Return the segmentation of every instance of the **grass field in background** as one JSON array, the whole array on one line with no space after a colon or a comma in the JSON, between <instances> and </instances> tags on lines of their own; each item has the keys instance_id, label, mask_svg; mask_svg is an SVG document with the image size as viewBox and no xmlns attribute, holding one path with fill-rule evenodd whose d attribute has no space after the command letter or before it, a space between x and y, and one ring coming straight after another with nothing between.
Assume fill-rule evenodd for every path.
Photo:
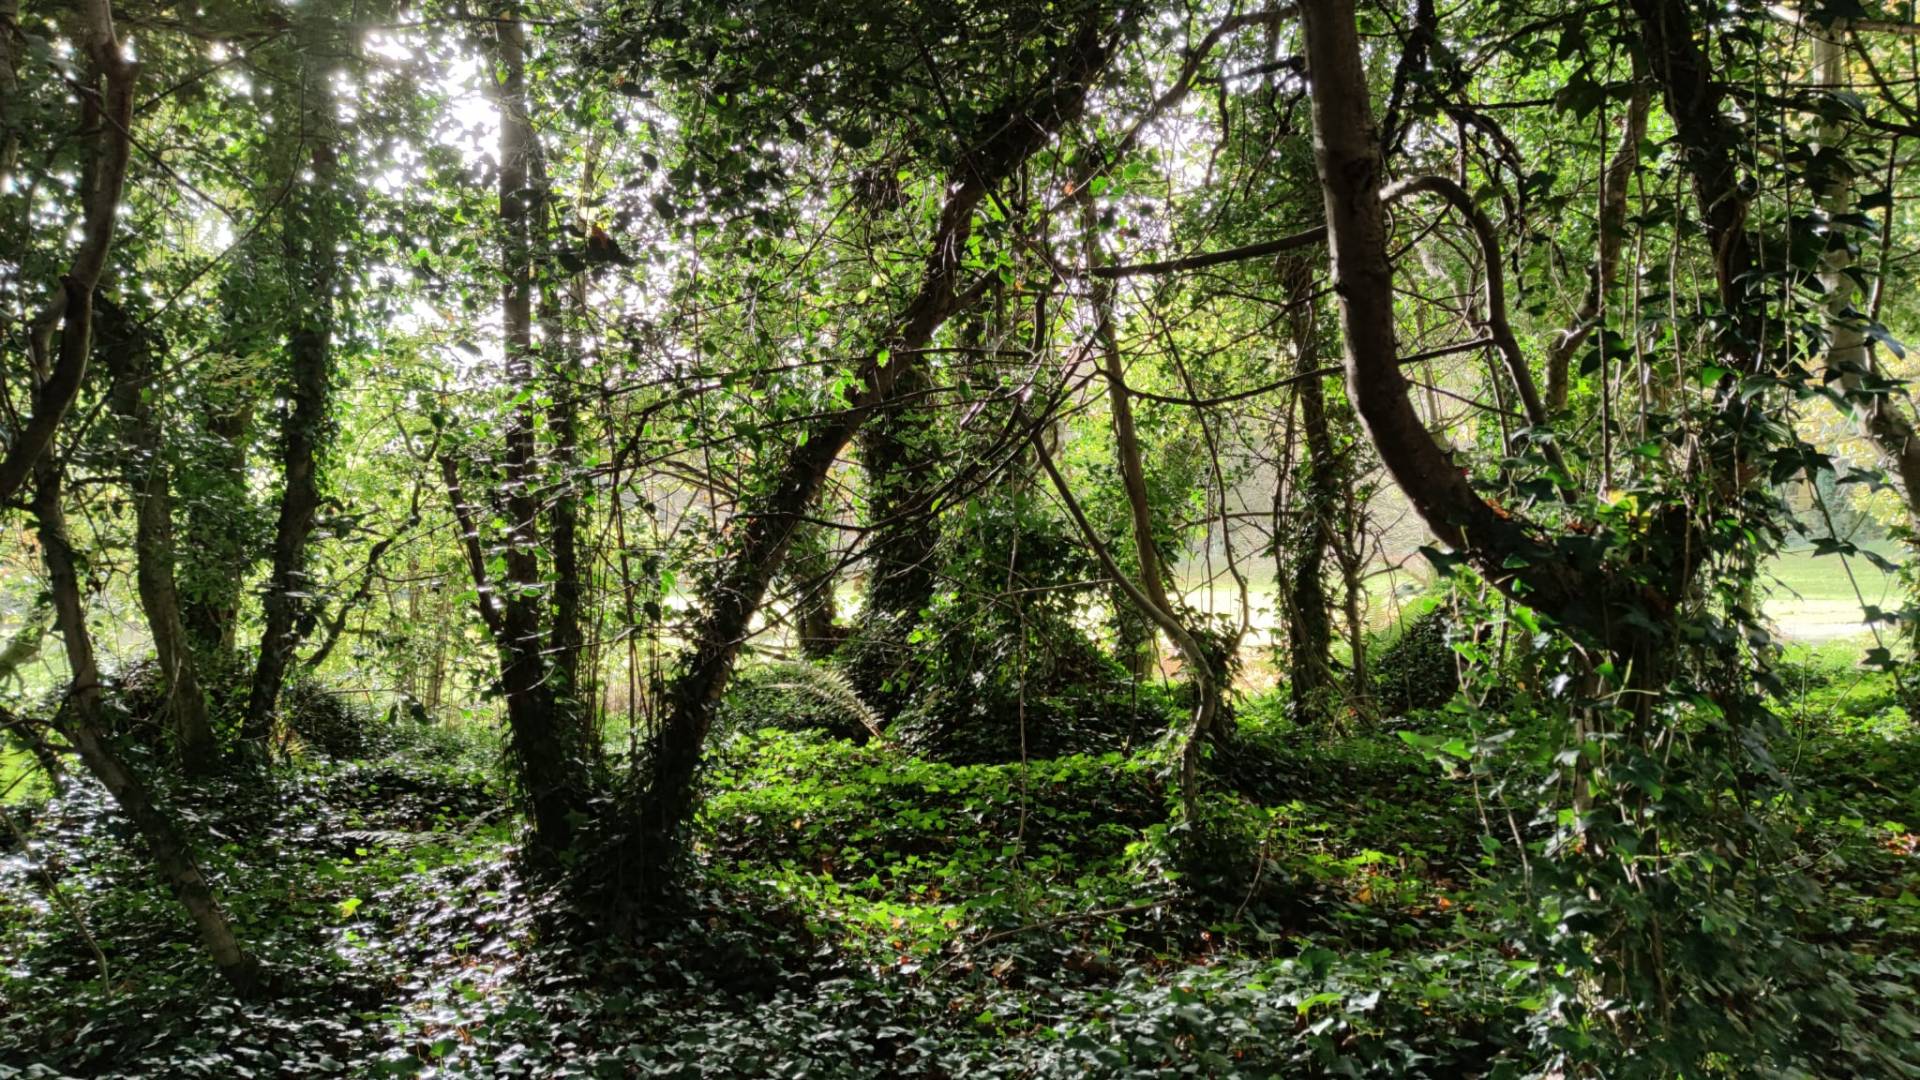
<instances>
[{"instance_id":1,"label":"grass field in background","mask_svg":"<svg viewBox=\"0 0 1920 1080\"><path fill-rule=\"evenodd\" d=\"M1784 552L1769 565L1758 582L1767 595L1765 610L1786 639L1817 642L1864 636L1870 632L1862 614L1862 603L1891 611L1901 606L1898 582L1863 556L1815 555L1811 547ZM1429 578L1427 563L1416 557L1393 575L1378 574L1369 580L1369 622L1377 631L1393 623L1397 612ZM1263 560L1244 566L1254 606L1265 611L1255 615L1256 636L1264 641L1276 630L1274 580L1271 562ZM1209 600L1200 566L1190 565L1181 569L1179 585L1188 602L1205 609ZM1231 612L1237 609L1237 591L1225 574L1217 574L1211 590L1212 611ZM1905 554L1897 545L1883 541L1859 545L1890 561L1899 561Z\"/></svg>"},{"instance_id":2,"label":"grass field in background","mask_svg":"<svg viewBox=\"0 0 1920 1080\"><path fill-rule=\"evenodd\" d=\"M1863 620L1862 603L1890 610L1902 605L1898 581L1862 556L1815 555L1810 548L1786 552L1773 561L1760 583L1770 594L1765 609L1785 637L1802 640L1826 640L1870 633ZM1863 545L1891 562L1904 557L1898 547L1885 542Z\"/></svg>"}]
</instances>

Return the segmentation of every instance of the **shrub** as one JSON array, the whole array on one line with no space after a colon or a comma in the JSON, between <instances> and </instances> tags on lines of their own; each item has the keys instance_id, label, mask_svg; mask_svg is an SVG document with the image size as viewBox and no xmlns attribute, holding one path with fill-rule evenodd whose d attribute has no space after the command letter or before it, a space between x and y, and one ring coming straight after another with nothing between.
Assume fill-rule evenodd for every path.
<instances>
[{"instance_id":1,"label":"shrub","mask_svg":"<svg viewBox=\"0 0 1920 1080\"><path fill-rule=\"evenodd\" d=\"M1378 638L1372 660L1371 689L1377 707L1383 715L1392 716L1444 706L1459 690L1458 666L1452 644L1459 626L1449 605L1435 602L1425 610L1402 620L1392 633Z\"/></svg>"},{"instance_id":2,"label":"shrub","mask_svg":"<svg viewBox=\"0 0 1920 1080\"><path fill-rule=\"evenodd\" d=\"M299 678L290 682L283 691L280 706L282 718L288 729L313 751L328 757L347 759L367 757L390 750L397 744L397 725L390 720L379 717L369 708L352 703L345 695L312 678Z\"/></svg>"}]
</instances>

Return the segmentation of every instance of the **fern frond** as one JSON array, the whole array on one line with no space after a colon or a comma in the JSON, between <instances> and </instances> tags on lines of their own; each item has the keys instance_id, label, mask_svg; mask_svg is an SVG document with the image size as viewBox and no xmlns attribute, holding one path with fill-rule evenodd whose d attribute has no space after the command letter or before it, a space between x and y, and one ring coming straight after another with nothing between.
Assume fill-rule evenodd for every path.
<instances>
[{"instance_id":1,"label":"fern frond","mask_svg":"<svg viewBox=\"0 0 1920 1080\"><path fill-rule=\"evenodd\" d=\"M838 668L793 661L772 661L767 666L790 676L792 681L772 684L770 688L804 693L837 709L859 721L877 741L885 741L881 728L885 719L863 699L847 674Z\"/></svg>"}]
</instances>

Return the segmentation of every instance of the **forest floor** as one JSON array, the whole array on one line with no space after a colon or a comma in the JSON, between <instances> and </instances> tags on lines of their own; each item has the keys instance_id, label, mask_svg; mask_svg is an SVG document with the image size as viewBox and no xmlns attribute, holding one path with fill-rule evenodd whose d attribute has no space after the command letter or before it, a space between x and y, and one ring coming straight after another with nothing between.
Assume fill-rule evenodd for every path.
<instances>
[{"instance_id":1,"label":"forest floor","mask_svg":"<svg viewBox=\"0 0 1920 1080\"><path fill-rule=\"evenodd\" d=\"M1516 849L1497 836L1543 829L1519 795L1553 749L1550 739L1522 730L1501 765L1475 773L1413 751L1413 743L1489 735L1442 714L1339 735L1292 728L1271 699L1243 703L1239 749L1215 759L1199 841L1170 833L1166 790L1150 753L961 767L801 731L738 731L716 753L687 906L616 947L548 902L518 874L495 740L487 731L412 730L364 761L300 757L271 776L177 804L212 845L203 855L241 926L285 982L276 1001L244 1004L221 994L170 900L141 871L121 825L91 786L6 807L28 842L0 837L0 1076L1090 1076L1463 1075L1530 1060L1529 1025L1541 1006L1510 941ZM1827 648L1790 663L1789 766L1804 784L1793 822L1858 972L1912 998L1920 969L1920 741L1886 677L1853 669L1847 649Z\"/></svg>"}]
</instances>

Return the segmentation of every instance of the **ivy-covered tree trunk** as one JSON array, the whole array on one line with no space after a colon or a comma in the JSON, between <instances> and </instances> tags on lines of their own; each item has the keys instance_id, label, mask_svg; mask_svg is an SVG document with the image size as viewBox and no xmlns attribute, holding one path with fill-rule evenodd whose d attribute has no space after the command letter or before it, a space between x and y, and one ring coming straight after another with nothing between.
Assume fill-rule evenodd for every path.
<instances>
[{"instance_id":1,"label":"ivy-covered tree trunk","mask_svg":"<svg viewBox=\"0 0 1920 1080\"><path fill-rule=\"evenodd\" d=\"M839 624L837 597L839 559L829 545L830 534L825 527L815 524L802 525L792 544L780 576L792 595L789 617L801 654L810 659L823 659L832 655L848 634Z\"/></svg>"},{"instance_id":2,"label":"ivy-covered tree trunk","mask_svg":"<svg viewBox=\"0 0 1920 1080\"><path fill-rule=\"evenodd\" d=\"M179 550L192 553L193 558L177 568L176 581L181 596L182 620L188 643L206 674L229 665L236 642L237 621L244 583L252 561L247 523L255 509L248 485L248 445L253 433L256 405L245 393L223 388L199 395L192 405L199 415L189 453L182 459L174 480L174 500L181 513Z\"/></svg>"},{"instance_id":3,"label":"ivy-covered tree trunk","mask_svg":"<svg viewBox=\"0 0 1920 1080\"><path fill-rule=\"evenodd\" d=\"M175 561L169 467L153 402L156 370L152 333L136 324L122 308L103 301L96 305L100 349L113 379L108 403L120 421L127 485L135 513L135 556L137 592L152 636L166 694L166 706L180 755L190 769L207 767L216 761L220 751L198 675L198 664L188 640L175 579Z\"/></svg>"},{"instance_id":4,"label":"ivy-covered tree trunk","mask_svg":"<svg viewBox=\"0 0 1920 1080\"><path fill-rule=\"evenodd\" d=\"M1341 500L1341 475L1332 440L1324 388L1317 370L1321 361L1311 265L1304 258L1294 257L1283 262L1282 274L1287 291L1289 336L1294 358L1295 390L1306 453L1295 467L1281 555L1287 632L1289 693L1297 720L1310 723L1328 720L1336 687L1331 658L1332 625L1329 597L1325 588L1326 558L1334 542L1333 518Z\"/></svg>"},{"instance_id":5,"label":"ivy-covered tree trunk","mask_svg":"<svg viewBox=\"0 0 1920 1080\"><path fill-rule=\"evenodd\" d=\"M329 436L337 288L341 283L337 237L340 219L337 130L328 69L322 64L320 35L315 35L302 67L298 127L307 144L293 155L294 169L307 172L287 202L282 236L288 272L291 312L285 351L289 365L288 406L281 433L282 489L274 536L272 566L262 603L263 629L242 731L243 739L259 743L269 736L283 681L304 633L304 618L315 587L308 569L308 545L321 501L320 454Z\"/></svg>"},{"instance_id":6,"label":"ivy-covered tree trunk","mask_svg":"<svg viewBox=\"0 0 1920 1080\"><path fill-rule=\"evenodd\" d=\"M889 364L899 364L893 401L876 412L860 433L860 448L866 484L867 519L872 531L866 546L868 573L865 595L865 622L872 632L906 631L931 600L935 583L933 559L940 535L938 518L931 507L940 479L934 412L926 398L933 382L925 357L915 355L890 357Z\"/></svg>"},{"instance_id":7,"label":"ivy-covered tree trunk","mask_svg":"<svg viewBox=\"0 0 1920 1080\"><path fill-rule=\"evenodd\" d=\"M1035 94L1002 107L980 123L983 138L967 156L969 164L952 179L933 234L920 286L903 313L855 373L860 390L849 408L830 414L807 430L740 515L737 536L703 597L679 674L668 690L665 717L648 745L647 774L638 791L618 864L608 870L613 895L658 894L683 848L683 828L693 809L695 779L713 718L755 614L836 460L866 422L898 399L901 366L888 361L925 348L949 317L972 298L975 290L961 291L965 255L979 204L1083 111L1088 90L1110 54L1106 27L1086 24L1055 58L1049 76Z\"/></svg>"},{"instance_id":8,"label":"ivy-covered tree trunk","mask_svg":"<svg viewBox=\"0 0 1920 1080\"><path fill-rule=\"evenodd\" d=\"M582 660L586 646L583 616L586 584L580 561L579 390L581 369L577 335L570 333L563 302L573 302L572 320L585 317L587 280L584 272L575 274L569 289L563 291L549 270L530 264L527 271L539 279L539 320L542 333L540 348L548 402L546 422L553 439L548 464L553 491L548 517L553 583L551 661L558 699L589 721L595 713L588 687L581 683ZM529 166L529 238L543 250L557 251L565 240L553 221L551 184L543 148L530 126L527 135Z\"/></svg>"}]
</instances>

